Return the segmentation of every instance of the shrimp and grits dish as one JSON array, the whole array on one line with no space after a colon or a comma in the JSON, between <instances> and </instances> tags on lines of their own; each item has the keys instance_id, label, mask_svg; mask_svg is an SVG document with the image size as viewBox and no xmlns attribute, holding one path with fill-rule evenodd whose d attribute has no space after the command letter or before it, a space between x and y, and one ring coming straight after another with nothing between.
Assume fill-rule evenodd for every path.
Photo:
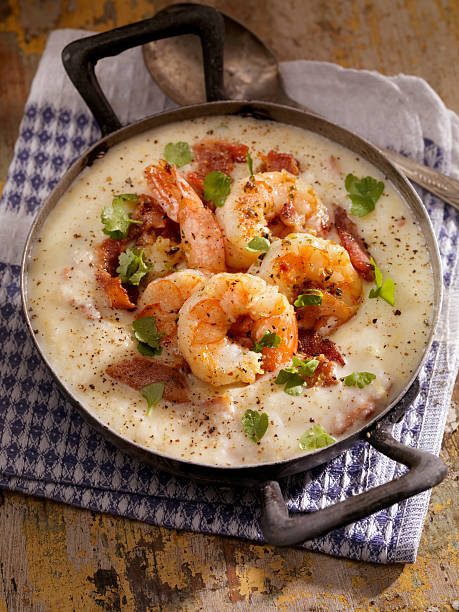
<instances>
[{"instance_id":1,"label":"shrimp and grits dish","mask_svg":"<svg viewBox=\"0 0 459 612\"><path fill-rule=\"evenodd\" d=\"M433 308L433 277L426 240L408 205L382 173L358 155L316 134L291 126L248 117L214 116L177 122L153 129L116 145L78 176L46 220L32 255L29 276L30 317L37 341L57 375L88 410L115 431L146 448L179 459L220 466L245 466L290 459L329 445L356 430L398 395L417 367L428 340Z\"/></svg>"}]
</instances>

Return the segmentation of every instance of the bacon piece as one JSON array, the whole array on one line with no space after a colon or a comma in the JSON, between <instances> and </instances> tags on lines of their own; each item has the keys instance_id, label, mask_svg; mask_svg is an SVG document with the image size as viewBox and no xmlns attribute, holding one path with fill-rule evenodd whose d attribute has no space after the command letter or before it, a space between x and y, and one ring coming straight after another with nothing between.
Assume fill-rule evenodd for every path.
<instances>
[{"instance_id":1,"label":"bacon piece","mask_svg":"<svg viewBox=\"0 0 459 612\"><path fill-rule=\"evenodd\" d=\"M162 229L166 227L166 222L167 216L163 208L152 196L145 194L141 194L139 197L138 206L135 212L131 216L131 218L142 222L142 231L148 231L152 229ZM140 227L136 224L131 224L131 228Z\"/></svg>"},{"instance_id":2,"label":"bacon piece","mask_svg":"<svg viewBox=\"0 0 459 612\"><path fill-rule=\"evenodd\" d=\"M112 307L117 309L130 310L135 309L136 305L131 301L128 293L122 285L120 277L111 277L107 271L103 270L97 270L96 275L97 280L104 291L110 300Z\"/></svg>"},{"instance_id":3,"label":"bacon piece","mask_svg":"<svg viewBox=\"0 0 459 612\"><path fill-rule=\"evenodd\" d=\"M121 309L130 310L137 306L131 300L127 290L122 286L121 279L115 276L119 256L124 250L125 241L121 240L114 240L107 238L95 249L97 262L96 279L110 300L112 307Z\"/></svg>"},{"instance_id":4,"label":"bacon piece","mask_svg":"<svg viewBox=\"0 0 459 612\"><path fill-rule=\"evenodd\" d=\"M337 349L334 343L330 340L324 338L312 330L301 329L299 332L299 350L308 357L314 357L323 354L328 359L336 362L343 366L345 365L344 359Z\"/></svg>"},{"instance_id":5,"label":"bacon piece","mask_svg":"<svg viewBox=\"0 0 459 612\"><path fill-rule=\"evenodd\" d=\"M300 164L291 154L278 152L270 150L266 157L262 155L263 163L262 171L279 171L284 170L298 177L300 170Z\"/></svg>"},{"instance_id":6,"label":"bacon piece","mask_svg":"<svg viewBox=\"0 0 459 612\"><path fill-rule=\"evenodd\" d=\"M165 386L164 389L163 398L169 401L178 402L185 402L189 400L189 390L185 376L176 369L163 364L157 361L152 361L138 357L134 357L109 366L106 371L109 376L134 389L139 390L146 386L155 382L164 382Z\"/></svg>"},{"instance_id":7,"label":"bacon piece","mask_svg":"<svg viewBox=\"0 0 459 612\"><path fill-rule=\"evenodd\" d=\"M345 210L341 207L337 206L335 209L335 226L339 236L342 245L348 253L352 264L355 269L366 281L374 281L374 270L370 260L370 255L358 232L356 225L350 219Z\"/></svg>"},{"instance_id":8,"label":"bacon piece","mask_svg":"<svg viewBox=\"0 0 459 612\"><path fill-rule=\"evenodd\" d=\"M316 369L313 376L307 376L303 377L305 380L308 388L315 386L330 386L338 384L338 380L335 374L335 364L327 359L323 354L315 356L315 359L319 360L319 364Z\"/></svg>"},{"instance_id":9,"label":"bacon piece","mask_svg":"<svg viewBox=\"0 0 459 612\"><path fill-rule=\"evenodd\" d=\"M209 139L193 145L195 170L187 174L187 179L202 199L203 192L203 182L206 175L211 172L215 171L219 171L229 175L233 171L235 163L245 163L248 150L248 146L241 143L232 143L222 140L215 140Z\"/></svg>"}]
</instances>

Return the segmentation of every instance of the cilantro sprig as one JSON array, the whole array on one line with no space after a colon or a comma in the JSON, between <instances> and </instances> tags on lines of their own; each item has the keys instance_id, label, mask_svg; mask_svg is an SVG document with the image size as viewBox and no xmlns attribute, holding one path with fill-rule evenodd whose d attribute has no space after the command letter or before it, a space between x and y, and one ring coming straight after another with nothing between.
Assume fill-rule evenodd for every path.
<instances>
[{"instance_id":1,"label":"cilantro sprig","mask_svg":"<svg viewBox=\"0 0 459 612\"><path fill-rule=\"evenodd\" d=\"M254 347L251 350L258 353L262 351L263 348L277 348L283 339L278 334L273 332L266 331L262 337L259 341L255 343Z\"/></svg>"},{"instance_id":2,"label":"cilantro sprig","mask_svg":"<svg viewBox=\"0 0 459 612\"><path fill-rule=\"evenodd\" d=\"M165 382L155 382L143 387L140 391L141 395L146 399L148 407L146 414L146 416L149 416L153 407L161 400L164 392Z\"/></svg>"},{"instance_id":3,"label":"cilantro sprig","mask_svg":"<svg viewBox=\"0 0 459 612\"><path fill-rule=\"evenodd\" d=\"M116 269L117 274L119 274L122 282L134 285L139 285L140 282L145 275L152 270L153 266L143 260L144 254L142 250L135 247L132 249L128 249L119 255L119 265Z\"/></svg>"},{"instance_id":4,"label":"cilantro sprig","mask_svg":"<svg viewBox=\"0 0 459 612\"><path fill-rule=\"evenodd\" d=\"M256 443L260 441L266 433L268 426L268 415L265 413L260 413L254 410L247 409L241 419L244 431L249 439Z\"/></svg>"},{"instance_id":5,"label":"cilantro sprig","mask_svg":"<svg viewBox=\"0 0 459 612\"><path fill-rule=\"evenodd\" d=\"M377 201L384 191L384 183L370 176L365 177L361 179L350 173L345 177L345 187L348 192L348 196L351 200L353 204L350 211L352 215L361 217L365 216L374 210Z\"/></svg>"},{"instance_id":6,"label":"cilantro sprig","mask_svg":"<svg viewBox=\"0 0 459 612\"><path fill-rule=\"evenodd\" d=\"M311 451L326 447L336 442L336 439L329 435L324 428L320 425L315 425L303 434L299 440L299 446L301 450Z\"/></svg>"},{"instance_id":7,"label":"cilantro sprig","mask_svg":"<svg viewBox=\"0 0 459 612\"><path fill-rule=\"evenodd\" d=\"M285 385L284 390L288 395L297 396L301 395L307 382L304 377L312 377L314 374L319 364L319 360L310 358L303 360L293 356L292 365L286 368L280 370L274 382L279 385Z\"/></svg>"},{"instance_id":8,"label":"cilantro sprig","mask_svg":"<svg viewBox=\"0 0 459 612\"><path fill-rule=\"evenodd\" d=\"M380 297L392 306L395 306L395 284L393 280L389 278L383 281L383 277L380 269L375 263L374 259L371 256L370 262L374 269L375 277L376 288L371 289L369 294L369 298L373 298Z\"/></svg>"},{"instance_id":9,"label":"cilantro sprig","mask_svg":"<svg viewBox=\"0 0 459 612\"><path fill-rule=\"evenodd\" d=\"M299 295L292 305L300 309L304 308L308 306L312 306L321 305L323 300L323 294L320 290L312 289L314 290L309 290L305 293Z\"/></svg>"},{"instance_id":10,"label":"cilantro sprig","mask_svg":"<svg viewBox=\"0 0 459 612\"><path fill-rule=\"evenodd\" d=\"M366 372L354 372L346 376L341 379L346 386L357 386L361 389L368 385L372 383L372 381L376 379L376 375L372 373Z\"/></svg>"},{"instance_id":11,"label":"cilantro sprig","mask_svg":"<svg viewBox=\"0 0 459 612\"><path fill-rule=\"evenodd\" d=\"M244 247L246 250L253 253L258 252L268 252L271 245L268 239L264 237L260 236L256 236Z\"/></svg>"},{"instance_id":12,"label":"cilantro sprig","mask_svg":"<svg viewBox=\"0 0 459 612\"><path fill-rule=\"evenodd\" d=\"M120 240L127 237L131 223L140 224L143 222L129 218L130 214L125 207L124 202L129 201L137 201L139 197L135 194L120 194L115 196L111 206L106 206L101 213L101 220L105 227L104 226L103 232L114 240Z\"/></svg>"},{"instance_id":13,"label":"cilantro sprig","mask_svg":"<svg viewBox=\"0 0 459 612\"><path fill-rule=\"evenodd\" d=\"M173 164L177 167L183 166L189 163L194 159L194 155L188 143L180 141L176 143L169 142L166 146L164 150L164 158L168 163Z\"/></svg>"},{"instance_id":14,"label":"cilantro sprig","mask_svg":"<svg viewBox=\"0 0 459 612\"><path fill-rule=\"evenodd\" d=\"M139 353L145 356L156 356L161 355L163 349L160 344L160 340L164 335L163 333L159 333L156 324L156 318L153 316L147 316L136 319L132 324L135 337L139 342L137 349Z\"/></svg>"},{"instance_id":15,"label":"cilantro sprig","mask_svg":"<svg viewBox=\"0 0 459 612\"><path fill-rule=\"evenodd\" d=\"M221 207L225 204L226 199L230 192L232 179L231 177L224 173L219 171L214 171L207 174L203 181L204 189L204 199L207 201L212 201L216 207Z\"/></svg>"}]
</instances>

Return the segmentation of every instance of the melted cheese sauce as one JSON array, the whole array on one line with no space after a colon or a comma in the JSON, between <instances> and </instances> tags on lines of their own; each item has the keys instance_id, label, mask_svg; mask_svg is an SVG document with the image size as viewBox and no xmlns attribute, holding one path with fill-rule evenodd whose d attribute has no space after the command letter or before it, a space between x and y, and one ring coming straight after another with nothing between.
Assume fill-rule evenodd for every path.
<instances>
[{"instance_id":1,"label":"melted cheese sauce","mask_svg":"<svg viewBox=\"0 0 459 612\"><path fill-rule=\"evenodd\" d=\"M303 454L298 445L299 437L314 424L320 424L336 438L350 433L361 425L367 409L381 409L397 395L418 365L427 341L432 312L433 280L425 239L410 210L384 176L375 168L349 151L319 136L294 127L249 118L212 117L171 124L135 137L116 146L79 176L47 219L33 255L29 278L29 293L33 326L40 344L56 372L80 402L110 427L139 444L177 458L224 466L245 465L282 460ZM130 328L135 314L99 306L105 300L94 280L94 249L105 237L100 219L102 209L110 204L115 193L147 193L143 169L161 158L167 142L185 141L191 144L209 137L241 142L248 145L253 158L272 149L290 153L299 160L302 171L300 177L312 185L318 196L327 204L337 204L349 211L351 204L344 187L344 177L351 172L359 177L370 175L385 182L385 190L372 213L362 218L353 218L384 276L392 278L396 286L396 306L392 307L381 299L367 299L373 283L364 282L364 301L354 317L329 335L345 359L347 365L335 367L338 378L356 371L373 372L377 377L373 383L363 389L341 385L305 389L303 396L292 397L274 382L275 375L266 376L251 385L215 389L189 375L189 384L196 399L223 395L226 400L210 406L171 404L163 400L146 417L146 403L140 393L109 378L105 373L107 366L137 353ZM248 407L269 415L268 430L259 444L254 444L244 433L240 419ZM234 179L248 175L246 164L235 164ZM333 154L340 170L329 160ZM338 240L333 232L327 238Z\"/></svg>"}]
</instances>

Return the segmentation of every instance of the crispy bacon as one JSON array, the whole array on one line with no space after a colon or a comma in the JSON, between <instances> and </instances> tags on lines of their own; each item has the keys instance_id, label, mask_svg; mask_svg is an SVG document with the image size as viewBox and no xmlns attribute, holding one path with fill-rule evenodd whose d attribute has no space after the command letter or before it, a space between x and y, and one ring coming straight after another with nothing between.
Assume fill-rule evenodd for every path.
<instances>
[{"instance_id":1,"label":"crispy bacon","mask_svg":"<svg viewBox=\"0 0 459 612\"><path fill-rule=\"evenodd\" d=\"M343 366L345 365L344 359L337 349L334 343L330 340L324 338L312 330L301 329L299 332L299 350L308 357L314 357L323 353L328 360L336 362Z\"/></svg>"},{"instance_id":2,"label":"crispy bacon","mask_svg":"<svg viewBox=\"0 0 459 612\"><path fill-rule=\"evenodd\" d=\"M109 376L137 390L155 382L164 382L165 386L163 396L165 400L176 402L185 402L189 400L189 390L185 376L176 369L163 364L157 361L152 361L138 357L134 357L109 366L106 371Z\"/></svg>"},{"instance_id":3,"label":"crispy bacon","mask_svg":"<svg viewBox=\"0 0 459 612\"><path fill-rule=\"evenodd\" d=\"M206 175L211 172L215 171L219 171L229 175L233 171L235 163L245 163L248 150L248 146L241 143L232 143L222 140L215 140L209 139L193 145L195 170L187 174L187 180L192 186L201 198L203 197L203 182Z\"/></svg>"},{"instance_id":4,"label":"crispy bacon","mask_svg":"<svg viewBox=\"0 0 459 612\"><path fill-rule=\"evenodd\" d=\"M291 154L278 152L270 150L266 156L262 156L263 164L261 171L279 171L284 170L298 177L300 170L300 164Z\"/></svg>"},{"instance_id":5,"label":"crispy bacon","mask_svg":"<svg viewBox=\"0 0 459 612\"><path fill-rule=\"evenodd\" d=\"M131 216L134 220L142 221L142 231L148 231L152 229L162 229L166 227L166 223L167 215L162 207L152 196L145 194L141 194L139 197L138 206L135 212ZM136 224L131 224L131 228L141 227Z\"/></svg>"},{"instance_id":6,"label":"crispy bacon","mask_svg":"<svg viewBox=\"0 0 459 612\"><path fill-rule=\"evenodd\" d=\"M130 310L137 306L131 300L134 296L130 296L127 290L122 286L121 279L115 275L120 253L124 251L125 245L125 241L121 240L114 240L107 238L95 249L97 266L96 273L96 279L110 300L112 307L121 309Z\"/></svg>"},{"instance_id":7,"label":"crispy bacon","mask_svg":"<svg viewBox=\"0 0 459 612\"><path fill-rule=\"evenodd\" d=\"M308 388L315 386L330 386L338 384L338 380L335 374L335 364L326 358L324 354L315 356L315 359L319 360L319 364L316 369L313 376L304 376Z\"/></svg>"},{"instance_id":8,"label":"crispy bacon","mask_svg":"<svg viewBox=\"0 0 459 612\"><path fill-rule=\"evenodd\" d=\"M364 243L359 235L357 227L351 220L343 208L337 206L335 209L335 226L339 236L342 245L348 253L352 264L355 269L366 281L374 281L374 270L370 260L370 256Z\"/></svg>"}]
</instances>

